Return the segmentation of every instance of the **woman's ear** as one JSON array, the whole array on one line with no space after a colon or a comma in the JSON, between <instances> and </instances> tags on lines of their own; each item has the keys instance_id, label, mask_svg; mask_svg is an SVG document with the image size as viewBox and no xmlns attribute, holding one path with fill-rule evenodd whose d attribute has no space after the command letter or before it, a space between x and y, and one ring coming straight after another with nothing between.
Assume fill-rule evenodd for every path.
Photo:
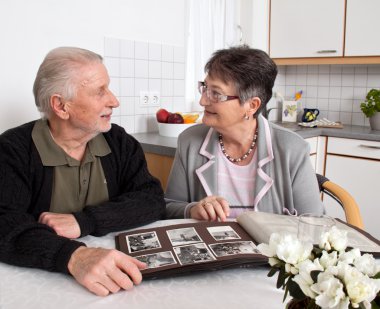
<instances>
[{"instance_id":1,"label":"woman's ear","mask_svg":"<svg viewBox=\"0 0 380 309\"><path fill-rule=\"evenodd\" d=\"M69 115L67 109L66 103L61 96L57 94L53 94L50 99L50 104L52 112L58 117L64 120L69 118Z\"/></svg>"},{"instance_id":2,"label":"woman's ear","mask_svg":"<svg viewBox=\"0 0 380 309\"><path fill-rule=\"evenodd\" d=\"M261 99L257 97L254 97L250 99L245 103L248 104L246 112L246 115L250 117L252 116L254 117L261 105Z\"/></svg>"}]
</instances>

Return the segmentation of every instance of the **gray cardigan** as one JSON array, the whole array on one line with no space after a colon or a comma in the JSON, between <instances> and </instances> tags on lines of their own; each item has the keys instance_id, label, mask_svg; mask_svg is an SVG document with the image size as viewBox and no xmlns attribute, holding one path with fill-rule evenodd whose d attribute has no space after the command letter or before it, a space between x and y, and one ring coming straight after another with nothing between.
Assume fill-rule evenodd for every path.
<instances>
[{"instance_id":1,"label":"gray cardigan","mask_svg":"<svg viewBox=\"0 0 380 309\"><path fill-rule=\"evenodd\" d=\"M271 213L296 215L303 213L315 213L322 214L324 209L321 201L316 177L309 158L309 145L302 137L288 130L269 122L261 114L258 118L257 161L257 171L255 188L252 188L255 211L271 212ZM179 218L188 217L190 207L206 196L217 195L217 171L216 156L218 144L218 131L203 125L195 125L182 132L178 139L178 145L165 194L167 218Z\"/></svg>"}]
</instances>

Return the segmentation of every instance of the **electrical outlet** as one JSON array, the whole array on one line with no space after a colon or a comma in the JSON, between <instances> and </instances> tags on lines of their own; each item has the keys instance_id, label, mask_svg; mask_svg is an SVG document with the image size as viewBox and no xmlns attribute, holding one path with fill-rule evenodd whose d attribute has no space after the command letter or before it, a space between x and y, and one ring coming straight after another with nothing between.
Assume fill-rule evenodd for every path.
<instances>
[{"instance_id":1,"label":"electrical outlet","mask_svg":"<svg viewBox=\"0 0 380 309\"><path fill-rule=\"evenodd\" d=\"M140 106L148 107L150 102L150 93L147 91L140 91Z\"/></svg>"},{"instance_id":2,"label":"electrical outlet","mask_svg":"<svg viewBox=\"0 0 380 309\"><path fill-rule=\"evenodd\" d=\"M160 93L157 91L152 91L150 92L149 101L149 106L159 106L160 102Z\"/></svg>"}]
</instances>

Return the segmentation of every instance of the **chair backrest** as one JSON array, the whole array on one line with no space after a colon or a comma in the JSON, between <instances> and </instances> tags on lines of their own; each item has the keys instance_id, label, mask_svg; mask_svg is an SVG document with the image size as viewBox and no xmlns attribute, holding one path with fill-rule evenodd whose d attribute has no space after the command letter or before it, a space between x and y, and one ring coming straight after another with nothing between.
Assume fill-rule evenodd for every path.
<instances>
[{"instance_id":1,"label":"chair backrest","mask_svg":"<svg viewBox=\"0 0 380 309\"><path fill-rule=\"evenodd\" d=\"M316 174L319 186L320 192L324 193L330 196L335 200L342 206L345 213L346 221L350 224L360 228L364 230L364 226L360 212L360 210L354 198L344 189L335 183L331 181L327 178L319 174Z\"/></svg>"}]
</instances>

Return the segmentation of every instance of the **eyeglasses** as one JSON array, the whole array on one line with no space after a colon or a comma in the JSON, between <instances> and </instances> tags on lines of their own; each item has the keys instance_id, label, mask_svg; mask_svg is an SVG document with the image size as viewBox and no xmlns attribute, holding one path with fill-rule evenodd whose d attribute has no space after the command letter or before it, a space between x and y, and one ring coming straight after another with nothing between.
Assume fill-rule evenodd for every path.
<instances>
[{"instance_id":1,"label":"eyeglasses","mask_svg":"<svg viewBox=\"0 0 380 309\"><path fill-rule=\"evenodd\" d=\"M208 87L204 81L199 81L198 84L198 88L199 92L201 95L206 94L207 97L211 102L216 103L224 102L230 100L238 99L241 97L237 96L230 96L221 94L214 90L208 88Z\"/></svg>"}]
</instances>

